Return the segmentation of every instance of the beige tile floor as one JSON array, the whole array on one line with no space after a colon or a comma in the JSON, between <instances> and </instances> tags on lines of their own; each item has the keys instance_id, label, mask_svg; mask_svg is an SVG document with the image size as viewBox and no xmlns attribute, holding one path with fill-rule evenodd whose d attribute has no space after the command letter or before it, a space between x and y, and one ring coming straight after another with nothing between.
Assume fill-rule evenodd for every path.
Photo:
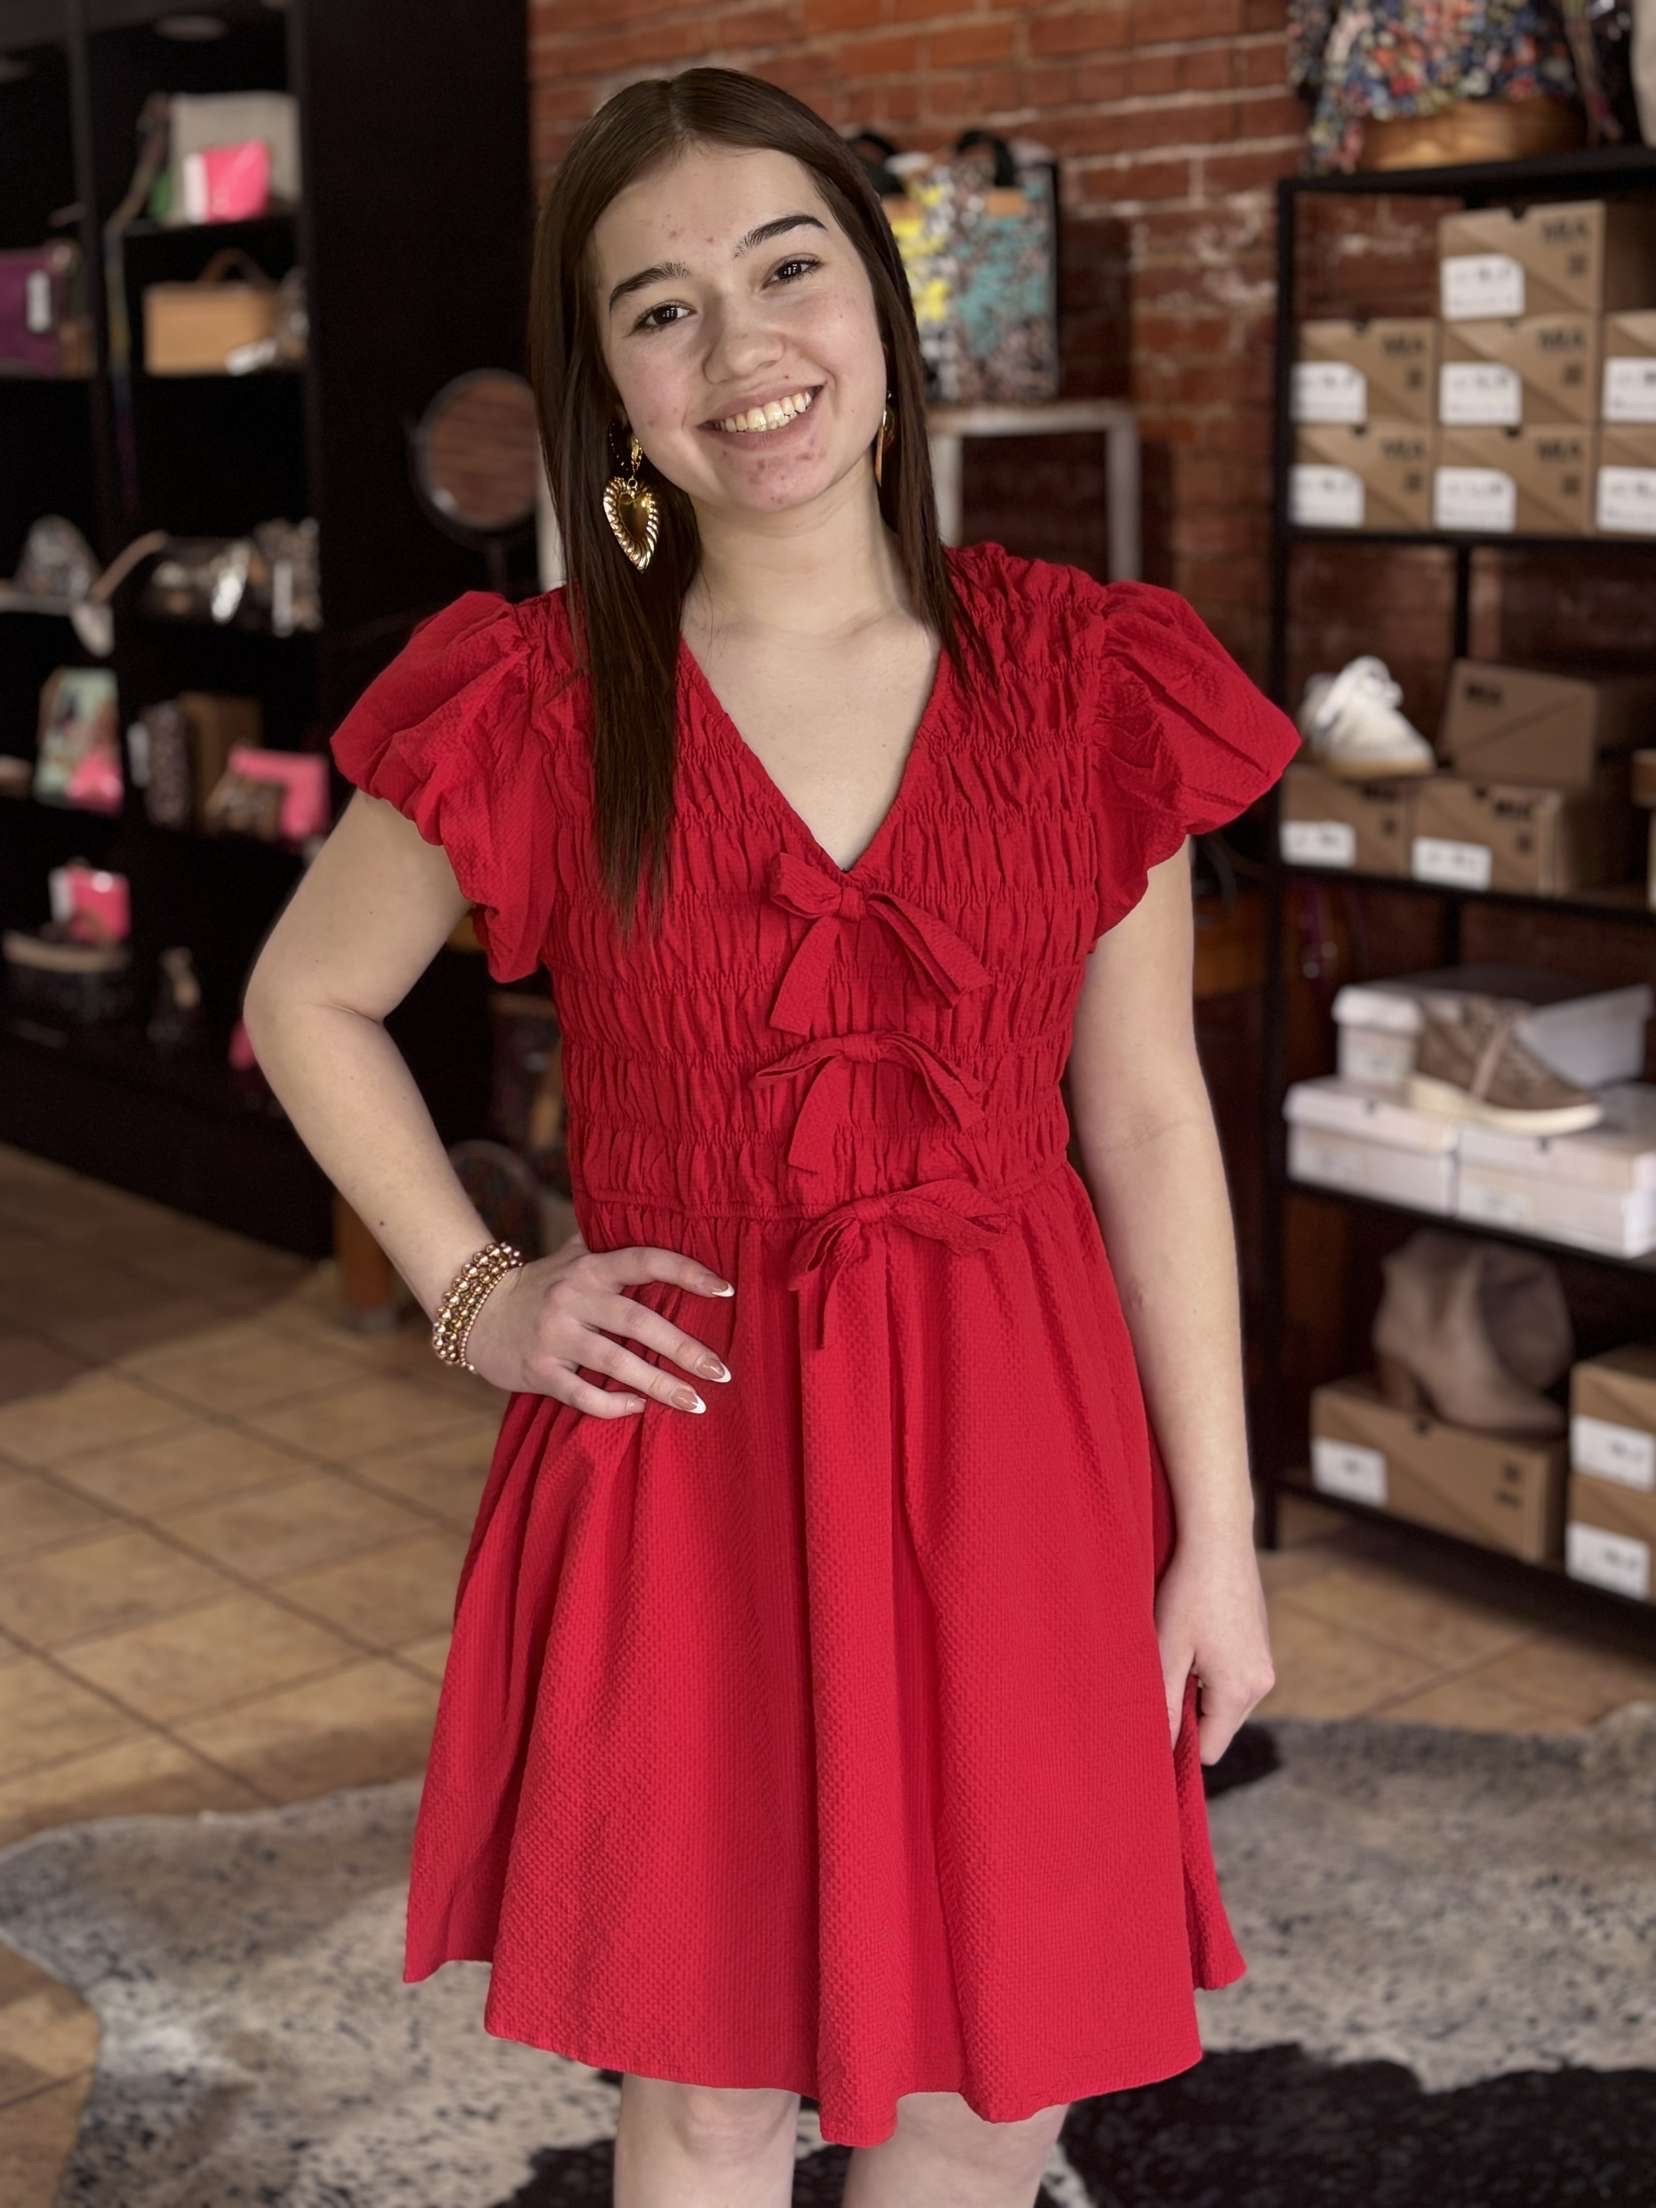
<instances>
[{"instance_id":1,"label":"beige tile floor","mask_svg":"<svg viewBox=\"0 0 1656 2208\"><path fill-rule=\"evenodd\" d=\"M290 1258L0 1146L0 1845L52 1824L114 1814L266 1805L417 1771L429 1741L456 1578L503 1404L497 1390L436 1364L419 1319L391 1334L357 1334L343 1323L333 1268ZM1623 1701L1656 1695L1656 1638L1617 1619L1565 1624L1552 1587L1497 1579L1474 1552L1443 1552L1294 1495L1283 1500L1282 1548L1261 1555L1278 1682L1260 1714L1379 1717L1518 1731L1585 1724ZM48 2208L76 2127L98 2048L93 2012L0 1943L0 2168L8 2172L7 2208Z\"/></svg>"}]
</instances>

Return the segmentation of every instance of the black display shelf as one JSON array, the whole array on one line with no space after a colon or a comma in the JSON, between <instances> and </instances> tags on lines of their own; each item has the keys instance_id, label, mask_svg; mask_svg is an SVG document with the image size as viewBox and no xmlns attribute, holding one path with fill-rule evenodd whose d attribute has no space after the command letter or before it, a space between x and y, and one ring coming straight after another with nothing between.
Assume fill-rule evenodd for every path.
<instances>
[{"instance_id":1,"label":"black display shelf","mask_svg":"<svg viewBox=\"0 0 1656 2208\"><path fill-rule=\"evenodd\" d=\"M371 0L214 0L225 35L209 41L165 36L166 0L3 0L0 48L25 66L0 80L0 243L25 247L71 235L80 247L93 340L89 377L0 377L0 577L14 575L29 527L46 512L67 515L105 564L142 534L233 538L268 520L317 521L322 625L279 634L250 611L225 624L143 608L150 561L132 568L113 598L114 652L99 663L54 603L0 610L0 720L11 752L32 746L41 686L57 665L110 667L123 731L150 705L190 690L256 697L270 748L321 752L334 726L422 616L486 579L484 562L425 514L411 475L406 430L447 382L471 369L526 369L526 283L534 210L527 72L528 0L431 0L395 20ZM332 1191L280 1109L260 1108L223 1062L251 963L299 876L300 855L250 839L182 834L150 823L132 786L116 817L0 800L0 921L27 930L49 918L48 871L78 855L130 879L135 1032L50 1034L0 1025L0 1139L285 1248L321 1253L331 1237ZM294 98L304 163L300 204L234 223L172 225L141 215L121 232L117 256L129 325L130 417L125 413L106 227L129 190L148 98L260 88ZM236 375L150 376L143 372L143 291L150 282L192 279L226 246L242 247L274 280L302 268L310 339L303 364ZM442 953L390 1022L445 1142L482 1131L489 1079L488 979L481 957ZM217 1062L164 1061L141 1032L158 999L161 951L178 944L193 952ZM39 396L47 382L74 386L63 406ZM329 763L336 815L350 790Z\"/></svg>"},{"instance_id":2,"label":"black display shelf","mask_svg":"<svg viewBox=\"0 0 1656 2208\"><path fill-rule=\"evenodd\" d=\"M1546 1254L1556 1260L1570 1260L1642 1274L1656 1281L1656 1252L1630 1255L1579 1245L1498 1223L1476 1220L1360 1190L1286 1175L1285 1187L1293 1193L1361 1207L1386 1216L1506 1241Z\"/></svg>"},{"instance_id":3,"label":"black display shelf","mask_svg":"<svg viewBox=\"0 0 1656 2208\"><path fill-rule=\"evenodd\" d=\"M1572 1577L1559 1559L1528 1559L1439 1527L1416 1523L1352 1496L1316 1487L1306 1466L1290 1466L1279 1482L1280 1489L1377 1527L1400 1530L1411 1540L1440 1553L1487 1560L1491 1580L1506 1583L1520 1597L1539 1577L1551 1583L1560 1611L1586 1625L1601 1623L1607 1609L1620 1610L1624 1622L1656 1637L1656 1605L1616 1589Z\"/></svg>"},{"instance_id":4,"label":"black display shelf","mask_svg":"<svg viewBox=\"0 0 1656 2208\"><path fill-rule=\"evenodd\" d=\"M1400 547L1429 547L1465 551L1488 549L1602 553L1619 551L1656 552L1656 535L1547 534L1518 532L1408 531L1361 530L1289 522L1284 532L1289 544L1332 543Z\"/></svg>"},{"instance_id":5,"label":"black display shelf","mask_svg":"<svg viewBox=\"0 0 1656 2208\"><path fill-rule=\"evenodd\" d=\"M1364 887L1534 909L1541 908L1568 916L1635 925L1656 925L1656 913L1641 883L1620 884L1596 890L1581 889L1556 896L1503 888L1473 889L1413 876L1295 861L1282 861L1288 875L1333 883L1353 883Z\"/></svg>"},{"instance_id":6,"label":"black display shelf","mask_svg":"<svg viewBox=\"0 0 1656 2208\"><path fill-rule=\"evenodd\" d=\"M1584 1615L1611 1609L1656 1627L1656 1606L1569 1576L1561 1560L1531 1563L1315 1488L1303 1471L1307 1406L1284 1400L1286 1332L1286 1210L1291 1197L1320 1199L1394 1223L1400 1233L1427 1223L1544 1252L1562 1268L1572 1262L1607 1270L1628 1335L1656 1328L1656 1255L1628 1258L1290 1176L1287 1166L1287 993L1286 902L1298 880L1343 884L1359 895L1388 890L1430 895L1443 902L1442 963L1459 963L1462 915L1476 901L1548 913L1581 923L1581 959L1591 966L1594 927L1650 924L1656 917L1639 882L1555 896L1481 889L1284 860L1280 845L1282 794L1280 783L1265 798L1267 962L1261 1058L1261 1116L1267 1191L1262 1220L1261 1365L1279 1381L1250 1394L1250 1444L1260 1501L1259 1540L1266 1550L1278 1546L1278 1496L1293 1491L1428 1542L1475 1549L1491 1568L1549 1582ZM1472 206L1635 194L1656 197L1656 149L1615 147L1527 160L1283 179L1277 184L1277 275L1270 615L1267 688L1280 708L1295 710L1288 692L1288 630L1296 551L1306 546L1437 547L1452 555L1446 658L1467 656L1474 560L1481 552L1586 556L1590 575L1608 571L1602 553L1656 550L1656 537L1506 533L1356 531L1294 523L1287 499L1294 442L1291 399L1297 305L1299 211L1304 201L1346 197L1440 198Z\"/></svg>"}]
</instances>

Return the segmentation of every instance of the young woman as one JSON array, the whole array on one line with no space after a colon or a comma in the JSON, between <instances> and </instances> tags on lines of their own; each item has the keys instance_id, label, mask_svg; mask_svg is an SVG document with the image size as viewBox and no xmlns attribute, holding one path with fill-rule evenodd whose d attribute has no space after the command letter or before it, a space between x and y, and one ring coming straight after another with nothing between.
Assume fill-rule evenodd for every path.
<instances>
[{"instance_id":1,"label":"young woman","mask_svg":"<svg viewBox=\"0 0 1656 2208\"><path fill-rule=\"evenodd\" d=\"M1233 1231L1210 1105L1193 1046L1188 833L1228 821L1277 777L1299 741L1175 594L936 536L915 317L895 242L855 157L808 107L758 78L705 67L623 89L579 133L543 203L535 259L531 362L569 583L521 604L471 591L421 625L335 733L334 756L360 789L264 948L246 997L253 1040L300 1132L436 1321L435 1345L508 1395L466 1559L413 1852L405 1978L464 1957L492 1963L485 2029L624 2074L615 2173L622 2208L756 2208L788 2199L800 2095L816 2098L823 2139L851 2145L851 2208L1001 2208L1031 2200L1069 2100L1164 2079L1200 2059L1193 1994L1241 1975L1210 1852L1201 1777L1272 1682L1246 1460ZM469 906L497 979L548 970L561 1024L577 1233L535 1263L493 1252L382 1023Z\"/></svg>"}]
</instances>

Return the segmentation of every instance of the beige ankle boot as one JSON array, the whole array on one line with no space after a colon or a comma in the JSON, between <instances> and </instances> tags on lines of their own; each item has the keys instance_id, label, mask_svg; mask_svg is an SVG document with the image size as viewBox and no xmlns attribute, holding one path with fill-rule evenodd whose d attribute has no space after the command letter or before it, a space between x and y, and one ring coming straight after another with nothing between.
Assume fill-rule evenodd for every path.
<instances>
[{"instance_id":1,"label":"beige ankle boot","mask_svg":"<svg viewBox=\"0 0 1656 2208\"><path fill-rule=\"evenodd\" d=\"M1385 1287L1371 1337L1379 1383L1388 1400L1407 1408L1425 1408L1451 1424L1537 1436L1557 1436L1567 1428L1567 1411L1542 1392L1568 1370L1574 1354L1573 1329L1557 1269L1539 1253L1487 1239L1422 1228L1382 1260Z\"/></svg>"}]
</instances>

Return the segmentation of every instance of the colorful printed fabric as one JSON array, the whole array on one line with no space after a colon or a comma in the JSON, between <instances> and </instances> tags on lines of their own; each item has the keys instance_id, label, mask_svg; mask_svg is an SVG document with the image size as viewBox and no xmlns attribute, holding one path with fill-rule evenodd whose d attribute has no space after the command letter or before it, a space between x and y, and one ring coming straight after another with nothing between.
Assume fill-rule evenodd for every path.
<instances>
[{"instance_id":1,"label":"colorful printed fabric","mask_svg":"<svg viewBox=\"0 0 1656 2208\"><path fill-rule=\"evenodd\" d=\"M1509 103L1545 97L1576 101L1579 96L1569 46L1556 6L1529 0L1288 0L1288 83L1314 101L1305 165L1312 174L1355 169L1365 120L1434 115L1461 101L1496 98Z\"/></svg>"}]
</instances>

